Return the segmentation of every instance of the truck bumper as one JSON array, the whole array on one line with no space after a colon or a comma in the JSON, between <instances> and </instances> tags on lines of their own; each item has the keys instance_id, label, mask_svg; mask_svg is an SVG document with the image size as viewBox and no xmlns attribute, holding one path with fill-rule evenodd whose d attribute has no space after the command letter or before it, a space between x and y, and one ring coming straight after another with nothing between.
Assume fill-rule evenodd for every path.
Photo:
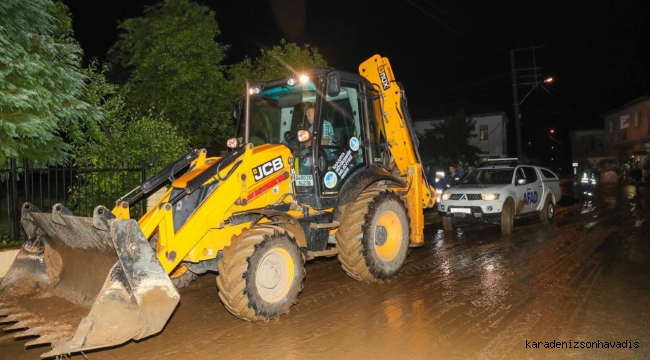
<instances>
[{"instance_id":1,"label":"truck bumper","mask_svg":"<svg viewBox=\"0 0 650 360\"><path fill-rule=\"evenodd\" d=\"M445 211L438 210L439 215L453 218L455 223L477 223L500 224L501 218L501 213L484 213L481 208L477 206L472 207L468 207L471 209L471 213L461 213L457 212Z\"/></svg>"}]
</instances>

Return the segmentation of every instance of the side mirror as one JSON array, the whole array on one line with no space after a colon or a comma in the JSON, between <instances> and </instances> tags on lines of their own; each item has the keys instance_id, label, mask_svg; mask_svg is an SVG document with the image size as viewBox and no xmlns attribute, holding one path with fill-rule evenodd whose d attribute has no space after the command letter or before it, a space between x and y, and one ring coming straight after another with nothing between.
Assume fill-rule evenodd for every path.
<instances>
[{"instance_id":1,"label":"side mirror","mask_svg":"<svg viewBox=\"0 0 650 360\"><path fill-rule=\"evenodd\" d=\"M338 96L340 92L340 76L337 72L333 72L329 74L328 73L327 95L330 96Z\"/></svg>"},{"instance_id":2,"label":"side mirror","mask_svg":"<svg viewBox=\"0 0 650 360\"><path fill-rule=\"evenodd\" d=\"M521 179L517 180L517 185L526 185L528 183L527 179L523 178L525 179Z\"/></svg>"},{"instance_id":3,"label":"side mirror","mask_svg":"<svg viewBox=\"0 0 650 360\"><path fill-rule=\"evenodd\" d=\"M238 120L241 113L241 104L237 102L238 103L233 103L231 107L232 116L233 118Z\"/></svg>"}]
</instances>

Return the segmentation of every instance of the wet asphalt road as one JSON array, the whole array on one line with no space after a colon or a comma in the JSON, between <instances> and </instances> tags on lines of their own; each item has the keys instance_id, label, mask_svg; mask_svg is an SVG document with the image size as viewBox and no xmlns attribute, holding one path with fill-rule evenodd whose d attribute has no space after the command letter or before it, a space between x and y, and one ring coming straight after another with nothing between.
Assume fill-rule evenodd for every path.
<instances>
[{"instance_id":1,"label":"wet asphalt road","mask_svg":"<svg viewBox=\"0 0 650 360\"><path fill-rule=\"evenodd\" d=\"M443 232L436 223L426 227L426 247L412 250L401 275L384 285L359 283L345 275L335 259L308 263L304 290L290 314L275 322L254 324L242 321L229 314L219 302L214 275L202 276L196 283L181 291L181 304L161 334L143 341L84 355L89 359L242 359L534 359L542 358L611 359L650 359L650 188L644 188L644 196L633 197L633 187L599 189L592 204L571 201L572 189L566 189L564 205L558 207L555 221L548 227L535 220L516 221L514 234L502 237L498 226L465 226L453 232ZM0 331L0 359L37 359L47 348L23 349L24 340L17 341ZM565 348L543 348L551 342ZM604 348L606 344L625 347ZM80 354L72 359L84 359Z\"/></svg>"}]
</instances>

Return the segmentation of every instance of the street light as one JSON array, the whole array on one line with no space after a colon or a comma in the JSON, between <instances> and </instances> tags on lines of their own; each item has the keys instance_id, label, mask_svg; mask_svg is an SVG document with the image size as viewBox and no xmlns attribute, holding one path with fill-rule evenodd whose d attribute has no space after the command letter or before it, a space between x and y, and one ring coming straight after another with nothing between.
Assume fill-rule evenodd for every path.
<instances>
[{"instance_id":1,"label":"street light","mask_svg":"<svg viewBox=\"0 0 650 360\"><path fill-rule=\"evenodd\" d=\"M553 81L553 78L551 77L548 78L543 81L545 83L549 83Z\"/></svg>"},{"instance_id":2,"label":"street light","mask_svg":"<svg viewBox=\"0 0 650 360\"><path fill-rule=\"evenodd\" d=\"M556 131L554 129L550 129L550 133L554 134L553 133Z\"/></svg>"}]
</instances>

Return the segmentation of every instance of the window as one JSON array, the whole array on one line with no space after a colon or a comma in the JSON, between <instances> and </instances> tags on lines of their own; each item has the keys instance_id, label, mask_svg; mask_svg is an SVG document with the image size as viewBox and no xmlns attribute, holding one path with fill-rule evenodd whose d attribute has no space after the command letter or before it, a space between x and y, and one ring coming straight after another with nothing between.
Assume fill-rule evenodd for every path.
<instances>
[{"instance_id":1,"label":"window","mask_svg":"<svg viewBox=\"0 0 650 360\"><path fill-rule=\"evenodd\" d=\"M480 140L487 140L488 138L488 126L486 125L480 125Z\"/></svg>"},{"instance_id":2,"label":"window","mask_svg":"<svg viewBox=\"0 0 650 360\"><path fill-rule=\"evenodd\" d=\"M378 93L373 89L366 89L369 95L369 99L367 108L370 133L368 137L370 141L371 149L372 162L378 164L385 166L389 165L390 156L385 135L384 122L381 118L377 119L376 116L382 114L380 102L381 100Z\"/></svg>"},{"instance_id":3,"label":"window","mask_svg":"<svg viewBox=\"0 0 650 360\"><path fill-rule=\"evenodd\" d=\"M634 123L634 127L639 127L641 122L641 111L636 111L635 114Z\"/></svg>"},{"instance_id":4,"label":"window","mask_svg":"<svg viewBox=\"0 0 650 360\"><path fill-rule=\"evenodd\" d=\"M609 124L609 133L613 133L613 127L614 129L613 122L614 121L610 121Z\"/></svg>"},{"instance_id":5,"label":"window","mask_svg":"<svg viewBox=\"0 0 650 360\"><path fill-rule=\"evenodd\" d=\"M536 182L538 179L537 173L536 172L534 168L530 167L522 167L524 173L526 178L527 179L529 184L532 183Z\"/></svg>"},{"instance_id":6,"label":"window","mask_svg":"<svg viewBox=\"0 0 650 360\"><path fill-rule=\"evenodd\" d=\"M545 169L540 169L544 177L548 179L557 179L557 176L550 171Z\"/></svg>"}]
</instances>

